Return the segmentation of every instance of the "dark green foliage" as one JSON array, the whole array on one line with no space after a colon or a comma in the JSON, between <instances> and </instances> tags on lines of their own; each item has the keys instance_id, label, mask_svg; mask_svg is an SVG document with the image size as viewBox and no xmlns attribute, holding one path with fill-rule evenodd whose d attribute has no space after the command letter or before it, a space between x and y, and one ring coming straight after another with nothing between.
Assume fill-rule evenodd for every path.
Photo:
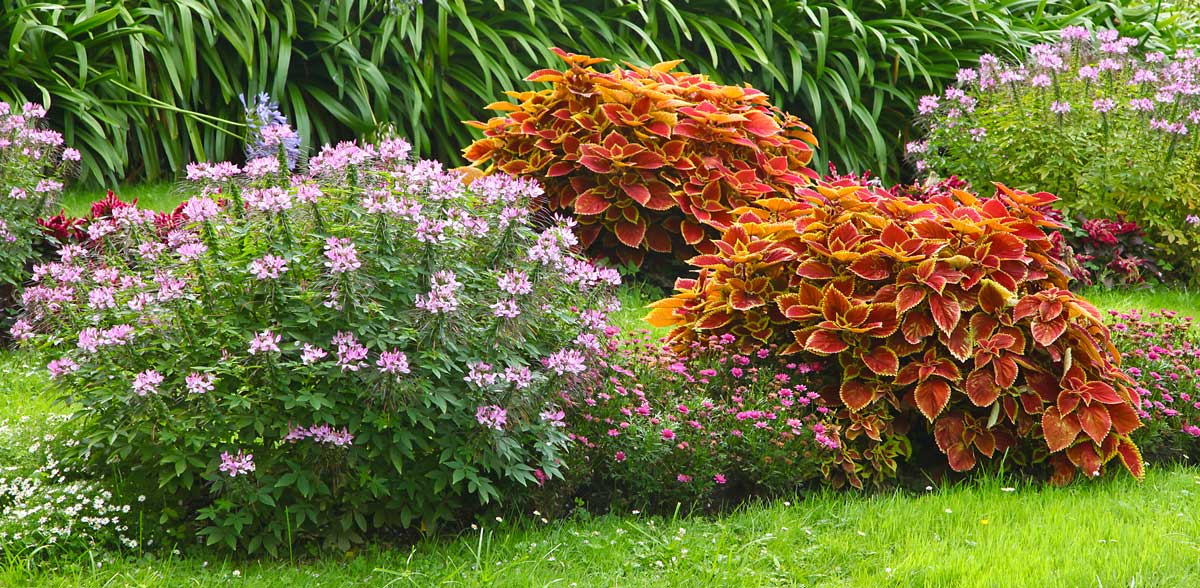
<instances>
[{"instance_id":1,"label":"dark green foliage","mask_svg":"<svg viewBox=\"0 0 1200 588\"><path fill-rule=\"evenodd\" d=\"M1042 33L1074 22L1120 20L1127 33L1158 37L1154 5L1123 8L1126 3L1071 0L1008 0L987 3L962 0L861 1L849 0L633 0L629 2L497 2L490 0L428 0L417 5L398 0L345 0L306 3L278 0L168 2L155 0L60 5L13 0L0 0L0 38L8 41L7 53L0 54L0 99L54 102L54 125L85 153L83 176L88 181L172 177L201 152L214 161L232 155L240 145L242 113L238 95L266 91L280 101L308 147L362 133L390 121L422 154L451 158L472 139L458 121L479 119L498 91L514 87L527 72L555 63L548 47L644 64L683 57L692 68L726 83L748 82L772 95L773 102L811 122L826 146L818 158L854 169L899 170L896 155L916 98L943 84L977 55L1040 41Z\"/></svg>"}]
</instances>

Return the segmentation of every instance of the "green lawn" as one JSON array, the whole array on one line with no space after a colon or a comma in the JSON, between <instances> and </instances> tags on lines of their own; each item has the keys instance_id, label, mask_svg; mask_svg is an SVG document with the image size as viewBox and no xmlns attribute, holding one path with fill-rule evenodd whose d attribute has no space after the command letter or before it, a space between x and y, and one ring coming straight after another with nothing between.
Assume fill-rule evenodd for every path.
<instances>
[{"instance_id":1,"label":"green lawn","mask_svg":"<svg viewBox=\"0 0 1200 588\"><path fill-rule=\"evenodd\" d=\"M1064 488L1028 487L1009 489L996 480L934 490L920 495L889 494L867 497L851 493L814 495L801 500L755 505L720 518L652 518L628 514L542 523L534 516L521 523L497 523L455 538L300 563L232 561L216 555L181 558L162 554L97 563L90 557L40 566L0 562L0 586L106 587L213 586L279 587L320 586L578 586L582 587L689 586L973 587L1186 587L1200 584L1200 471L1154 469L1141 485L1122 475Z\"/></svg>"},{"instance_id":2,"label":"green lawn","mask_svg":"<svg viewBox=\"0 0 1200 588\"><path fill-rule=\"evenodd\" d=\"M174 184L168 183L158 183L156 184L138 184L120 187L112 190L123 200L128 202L137 197L140 207L161 211L171 210L184 199L182 195L178 193ZM73 187L67 190L60 202L60 206L72 215L81 216L89 211L91 202L103 198L106 191L101 189L86 189Z\"/></svg>"}]
</instances>

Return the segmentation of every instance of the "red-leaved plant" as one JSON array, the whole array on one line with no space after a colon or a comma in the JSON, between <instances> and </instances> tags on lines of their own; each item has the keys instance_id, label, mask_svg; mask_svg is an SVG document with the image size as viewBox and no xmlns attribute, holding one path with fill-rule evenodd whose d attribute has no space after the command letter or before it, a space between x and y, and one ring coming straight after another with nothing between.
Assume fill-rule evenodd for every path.
<instances>
[{"instance_id":1,"label":"red-leaved plant","mask_svg":"<svg viewBox=\"0 0 1200 588\"><path fill-rule=\"evenodd\" d=\"M762 197L794 197L798 189L810 184L817 174L808 167L816 141L806 124L770 105L766 94L752 88L719 85L702 75L671 72L679 60L644 68L630 65L604 74L591 67L607 60L552 50L568 64L566 71L543 69L528 76L528 81L550 83L553 87L539 91L506 93L519 103L495 102L487 108L506 113L484 122L468 122L485 134L463 152L475 166L538 179L546 191L545 206L552 211L569 211L577 217L579 237L592 254L639 265L648 251L690 256L734 221L730 211Z\"/></svg>"},{"instance_id":2,"label":"red-leaved plant","mask_svg":"<svg viewBox=\"0 0 1200 588\"><path fill-rule=\"evenodd\" d=\"M1029 194L999 186L995 197L985 198L954 188L919 201L841 178L801 191L802 200L763 199L737 211L737 221L715 243L717 251L690 259L699 275L677 281L675 296L653 304L648 320L658 326L674 326L671 339L679 349L711 335L729 333L746 347L780 343L783 352L835 357L840 369L840 385L825 392L826 400L837 407L844 438L865 453L924 421L954 471L972 470L980 459L1008 455L1009 462L1033 464L1049 459L1057 482L1071 479L1076 466L1095 476L1116 456L1135 477L1143 477L1142 456L1128 435L1141 425L1135 409L1140 399L1119 366L1119 356L1095 307L1065 289L1069 278L1061 261L1049 254L1053 246L1046 230L1059 226L1043 212L1054 197L1045 193ZM851 484L861 485L859 465L847 464L844 472Z\"/></svg>"}]
</instances>

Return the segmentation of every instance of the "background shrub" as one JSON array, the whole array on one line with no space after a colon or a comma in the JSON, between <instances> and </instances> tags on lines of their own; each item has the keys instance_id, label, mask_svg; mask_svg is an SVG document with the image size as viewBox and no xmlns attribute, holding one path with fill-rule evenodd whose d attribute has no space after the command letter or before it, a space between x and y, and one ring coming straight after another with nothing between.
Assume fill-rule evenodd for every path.
<instances>
[{"instance_id":1,"label":"background shrub","mask_svg":"<svg viewBox=\"0 0 1200 588\"><path fill-rule=\"evenodd\" d=\"M539 92L511 93L520 103L496 102L489 107L509 114L470 124L484 131L484 137L463 151L467 159L486 169L536 178L546 189L545 206L552 211L566 211L576 217L582 245L594 255L640 266L646 251L688 257L734 221L730 211L764 195L789 198L818 175L806 167L816 142L807 125L769 105L766 95L754 89L716 85L703 76L670 72L677 63L665 63L646 68L617 69L603 74L591 67L605 60L554 50L568 65L567 71L539 70L528 79L553 85Z\"/></svg>"},{"instance_id":2,"label":"background shrub","mask_svg":"<svg viewBox=\"0 0 1200 588\"><path fill-rule=\"evenodd\" d=\"M582 346L592 330L602 327L607 297L602 286L619 280L612 270L598 270L569 251L576 242L568 226L530 218L528 200L541 194L536 184L499 175L477 180L469 187L434 161L408 162L409 145L395 138L369 147L343 142L309 159L306 177L286 173L285 128L262 131L278 155L251 160L243 169L228 163L191 165L188 174L196 184L174 227L155 222L153 213L110 201L87 223L88 246L64 245L57 261L39 266L25 297L28 314L13 330L27 344L53 353L48 368L70 398L79 445L67 454L71 464L118 472L127 492L146 494L148 511L184 542L197 532L207 543L273 552L313 539L344 548L381 529L435 526L468 518L485 505L519 496L520 489L557 476L567 438L554 417L565 375L587 369Z\"/></svg>"},{"instance_id":3,"label":"background shrub","mask_svg":"<svg viewBox=\"0 0 1200 588\"><path fill-rule=\"evenodd\" d=\"M1049 459L1059 480L1071 478L1077 465L1089 475L1099 475L1102 465L1116 456L1139 479L1143 472L1142 457L1128 435L1141 425L1135 411L1139 397L1114 363L1109 335L1096 309L1065 289L1068 278L1044 229L1057 226L1039 210L1055 200L1049 193L1031 195L1001 187L995 196L984 199L958 189L923 203L859 185L852 179L839 179L804 192L804 201L763 200L737 213L741 221L723 234L716 254L693 257L698 276L679 280L675 296L655 303L648 320L659 326L676 326L670 337L679 348L714 334L727 334L744 348L777 343L784 352L828 356L838 364L838 385L822 391L847 439L858 433L863 456L874 456L896 437L928 431L954 471L970 471L980 459L1004 457L1009 461L1029 465ZM862 484L850 467L850 483Z\"/></svg>"},{"instance_id":4,"label":"background shrub","mask_svg":"<svg viewBox=\"0 0 1200 588\"><path fill-rule=\"evenodd\" d=\"M755 0L533 2L369 0L305 3L281 0L171 2L152 0L130 2L51 4L6 0L0 1L0 39L6 39L9 51L0 53L0 99L53 103L52 124L85 153L82 176L89 182L173 178L201 154L214 161L235 156L245 135L240 97L266 92L278 98L307 146L368 133L383 121L393 121L401 134L411 137L418 152L451 161L472 138L458 121L479 119L499 88L515 88L527 72L556 63L549 47L643 64L680 58L722 83L748 82L770 95L778 106L809 121L829 145L818 157L818 169L831 159L846 169L875 169L896 177L907 121L921 94L938 90L981 53L1007 54L1069 24L1119 22L1124 33L1140 37L1150 47L1173 43L1175 31L1192 31L1196 13L1164 2L1006 1L929 0L898 2Z\"/></svg>"},{"instance_id":5,"label":"background shrub","mask_svg":"<svg viewBox=\"0 0 1200 588\"><path fill-rule=\"evenodd\" d=\"M1058 44L1035 46L1020 63L1007 64L991 56L983 56L981 68L962 71L960 86L922 99L921 113L928 117L929 136L907 147L918 168L941 176L953 171L974 185L990 179L1026 189L1044 189L1060 195L1063 209L1076 219L1081 238L1074 240L1077 252L1091 257L1099 280L1112 273L1135 283L1144 274L1154 275L1156 264L1185 279L1195 277L1200 230L1190 221L1200 222L1195 160L1200 155L1194 135L1200 118L1200 103L1192 89L1200 64L1191 51L1180 51L1172 57L1160 52L1137 52L1138 40L1108 29L1097 34L1075 27L1064 30ZM1145 259L1136 251L1141 226L1155 250L1155 259ZM1102 235L1104 252L1088 245ZM1127 220L1135 223L1128 231L1121 225Z\"/></svg>"}]
</instances>

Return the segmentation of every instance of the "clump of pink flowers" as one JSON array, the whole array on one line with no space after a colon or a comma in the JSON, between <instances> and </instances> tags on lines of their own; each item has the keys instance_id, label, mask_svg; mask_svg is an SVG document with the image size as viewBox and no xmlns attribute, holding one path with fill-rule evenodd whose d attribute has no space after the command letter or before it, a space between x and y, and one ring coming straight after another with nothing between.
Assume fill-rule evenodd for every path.
<instances>
[{"instance_id":1,"label":"clump of pink flowers","mask_svg":"<svg viewBox=\"0 0 1200 588\"><path fill-rule=\"evenodd\" d=\"M479 406L476 411L476 419L479 424L485 427L496 430L503 430L507 420L507 411L501 407L496 405L487 405L483 406Z\"/></svg>"},{"instance_id":2,"label":"clump of pink flowers","mask_svg":"<svg viewBox=\"0 0 1200 588\"><path fill-rule=\"evenodd\" d=\"M354 437L345 426L339 429L326 424L308 426L307 428L294 426L285 437L285 441L294 442L306 440L335 447L347 447L353 443Z\"/></svg>"},{"instance_id":3,"label":"clump of pink flowers","mask_svg":"<svg viewBox=\"0 0 1200 588\"><path fill-rule=\"evenodd\" d=\"M1109 323L1113 341L1122 354L1124 371L1134 380L1140 399L1139 416L1147 426L1135 434L1142 451L1157 460L1179 461L1200 455L1200 343L1200 326L1194 317L1167 310L1154 311L1146 314L1134 310L1125 312L1109 311Z\"/></svg>"},{"instance_id":4,"label":"clump of pink flowers","mask_svg":"<svg viewBox=\"0 0 1200 588\"><path fill-rule=\"evenodd\" d=\"M240 475L245 476L255 471L256 469L252 454L247 454L239 449L236 455L232 455L227 452L222 452L219 465L218 470L231 478L235 478Z\"/></svg>"}]
</instances>

